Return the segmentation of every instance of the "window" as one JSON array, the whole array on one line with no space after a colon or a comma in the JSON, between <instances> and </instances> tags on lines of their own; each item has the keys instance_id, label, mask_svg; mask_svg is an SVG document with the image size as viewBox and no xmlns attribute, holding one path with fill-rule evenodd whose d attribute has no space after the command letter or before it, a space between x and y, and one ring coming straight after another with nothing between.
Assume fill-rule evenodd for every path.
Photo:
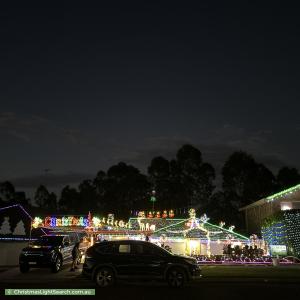
<instances>
[{"instance_id":1,"label":"window","mask_svg":"<svg viewBox=\"0 0 300 300\"><path fill-rule=\"evenodd\" d=\"M96 251L97 252L101 254L109 254L116 253L116 246L118 245L114 244L108 244L104 243L106 244L101 244L97 246Z\"/></svg>"},{"instance_id":2,"label":"window","mask_svg":"<svg viewBox=\"0 0 300 300\"><path fill-rule=\"evenodd\" d=\"M134 252L135 254L152 255L157 255L161 256L165 255L165 254L164 250L160 249L159 247L155 246L150 243L148 244L134 244Z\"/></svg>"},{"instance_id":3,"label":"window","mask_svg":"<svg viewBox=\"0 0 300 300\"><path fill-rule=\"evenodd\" d=\"M130 253L131 248L129 244L120 244L119 247L119 253Z\"/></svg>"}]
</instances>

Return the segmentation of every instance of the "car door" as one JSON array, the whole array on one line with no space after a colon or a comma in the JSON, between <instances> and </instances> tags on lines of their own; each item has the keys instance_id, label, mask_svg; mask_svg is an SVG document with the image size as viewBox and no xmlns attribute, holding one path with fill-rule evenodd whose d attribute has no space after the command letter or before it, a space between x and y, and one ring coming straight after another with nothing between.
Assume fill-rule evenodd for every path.
<instances>
[{"instance_id":1,"label":"car door","mask_svg":"<svg viewBox=\"0 0 300 300\"><path fill-rule=\"evenodd\" d=\"M135 268L134 263L135 265L134 256L132 250L133 248L131 243L129 242L121 242L116 245L116 251L114 255L112 257L112 262L117 271L119 277L131 277L135 276Z\"/></svg>"},{"instance_id":2,"label":"car door","mask_svg":"<svg viewBox=\"0 0 300 300\"><path fill-rule=\"evenodd\" d=\"M63 239L62 246L62 251L61 249L63 260L64 262L68 262L72 260L72 251L74 246L70 241L69 237L67 236L66 235Z\"/></svg>"},{"instance_id":3,"label":"car door","mask_svg":"<svg viewBox=\"0 0 300 300\"><path fill-rule=\"evenodd\" d=\"M140 277L149 277L158 278L163 276L165 269L167 265L167 253L158 247L150 243L136 243L133 248L133 250L135 257L134 272Z\"/></svg>"}]
</instances>

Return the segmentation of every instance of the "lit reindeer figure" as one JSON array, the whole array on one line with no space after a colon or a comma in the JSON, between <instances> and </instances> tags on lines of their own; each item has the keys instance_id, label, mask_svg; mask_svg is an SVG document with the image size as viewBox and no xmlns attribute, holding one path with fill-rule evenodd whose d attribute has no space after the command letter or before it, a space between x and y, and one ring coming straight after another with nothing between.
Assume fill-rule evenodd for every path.
<instances>
[{"instance_id":1,"label":"lit reindeer figure","mask_svg":"<svg viewBox=\"0 0 300 300\"><path fill-rule=\"evenodd\" d=\"M138 218L138 221L137 219L139 225L139 229L142 231L146 230L145 229L145 224L141 222L140 218Z\"/></svg>"},{"instance_id":2,"label":"lit reindeer figure","mask_svg":"<svg viewBox=\"0 0 300 300\"><path fill-rule=\"evenodd\" d=\"M225 222L221 221L219 224L219 225L222 229L225 225Z\"/></svg>"},{"instance_id":3,"label":"lit reindeer figure","mask_svg":"<svg viewBox=\"0 0 300 300\"><path fill-rule=\"evenodd\" d=\"M231 226L230 226L228 230L231 232L233 232L235 228L235 226L233 225Z\"/></svg>"},{"instance_id":4,"label":"lit reindeer figure","mask_svg":"<svg viewBox=\"0 0 300 300\"><path fill-rule=\"evenodd\" d=\"M156 228L156 226L154 224L150 226L150 230L154 232Z\"/></svg>"}]
</instances>

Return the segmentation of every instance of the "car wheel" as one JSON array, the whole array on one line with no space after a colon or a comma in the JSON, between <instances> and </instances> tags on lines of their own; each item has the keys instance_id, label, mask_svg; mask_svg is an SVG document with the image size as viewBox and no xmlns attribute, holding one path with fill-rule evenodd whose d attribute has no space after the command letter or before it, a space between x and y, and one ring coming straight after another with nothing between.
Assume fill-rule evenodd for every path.
<instances>
[{"instance_id":1,"label":"car wheel","mask_svg":"<svg viewBox=\"0 0 300 300\"><path fill-rule=\"evenodd\" d=\"M20 264L19 267L21 273L28 273L30 269L29 265L27 264Z\"/></svg>"},{"instance_id":2,"label":"car wheel","mask_svg":"<svg viewBox=\"0 0 300 300\"><path fill-rule=\"evenodd\" d=\"M186 281L186 276L184 270L180 268L173 268L169 270L167 274L167 282L170 287L178 288L183 287Z\"/></svg>"},{"instance_id":3,"label":"car wheel","mask_svg":"<svg viewBox=\"0 0 300 300\"><path fill-rule=\"evenodd\" d=\"M54 263L51 268L51 270L54 274L55 273L59 272L62 266L62 258L59 256L58 255Z\"/></svg>"},{"instance_id":4,"label":"car wheel","mask_svg":"<svg viewBox=\"0 0 300 300\"><path fill-rule=\"evenodd\" d=\"M100 268L100 269L96 271L95 278L95 280L98 286L101 287L108 287L114 285L115 281L115 276L113 270L109 268Z\"/></svg>"}]
</instances>

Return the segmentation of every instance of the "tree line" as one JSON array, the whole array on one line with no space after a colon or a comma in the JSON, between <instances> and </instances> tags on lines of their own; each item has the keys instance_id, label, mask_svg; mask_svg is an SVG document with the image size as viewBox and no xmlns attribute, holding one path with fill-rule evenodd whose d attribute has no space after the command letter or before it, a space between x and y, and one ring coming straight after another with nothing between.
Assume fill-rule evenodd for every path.
<instances>
[{"instance_id":1,"label":"tree line","mask_svg":"<svg viewBox=\"0 0 300 300\"><path fill-rule=\"evenodd\" d=\"M243 218L239 212L239 208L279 191L299 183L300 177L298 170L294 168L282 167L275 175L264 165L258 162L248 153L241 151L235 152L230 155L222 168L221 175L221 183L216 187L216 173L214 168L211 164L204 161L200 150L191 145L184 145L178 150L175 159L169 160L161 156L153 158L147 170L147 174L143 174L139 169L131 165L121 162L111 167L106 171L99 171L94 179L87 179L82 181L77 188L68 185L63 188L59 196L50 191L43 185L37 187L34 197L35 205L39 207L34 209L42 213L77 214L83 214L89 211L100 214L114 213L119 218L127 218L134 211L143 210L148 211L152 209L151 196L154 189L156 199L155 210L174 209L177 215L186 213L190 207L196 208L199 214L206 213L214 222L224 221L228 224L235 224L243 227ZM20 203L26 206L31 206L24 192L17 192L12 184L8 181L0 183L0 204L4 205L8 203Z\"/></svg>"}]
</instances>

